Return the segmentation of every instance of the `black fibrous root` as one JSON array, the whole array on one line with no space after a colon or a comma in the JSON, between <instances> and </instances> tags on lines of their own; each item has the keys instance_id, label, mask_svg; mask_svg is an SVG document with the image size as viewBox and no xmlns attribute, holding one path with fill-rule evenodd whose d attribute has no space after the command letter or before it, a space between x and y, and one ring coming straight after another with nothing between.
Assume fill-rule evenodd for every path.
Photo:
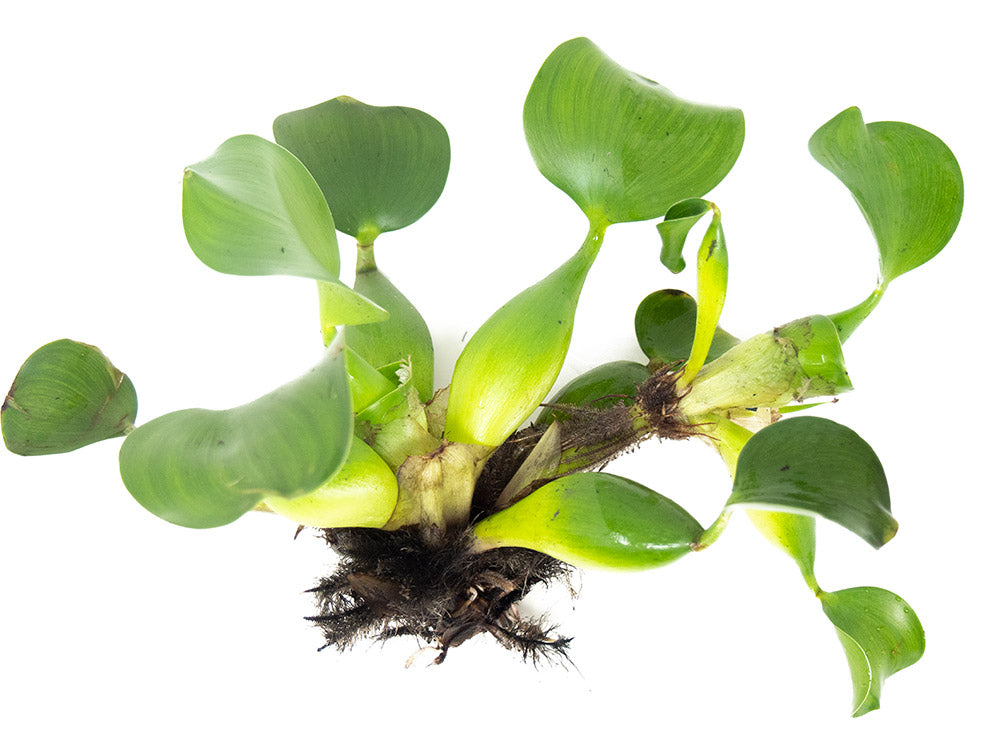
<instances>
[{"instance_id":1,"label":"black fibrous root","mask_svg":"<svg viewBox=\"0 0 1005 754\"><path fill-rule=\"evenodd\" d=\"M323 646L346 650L362 640L385 640L398 636L413 636L438 650L434 664L442 663L449 649L486 632L506 648L514 650L533 663L566 661L570 639L554 634L554 629L540 620L520 616L517 605L535 585L559 581L569 585L570 566L541 553L517 548L505 548L479 553L471 552L469 536L462 533L433 549L418 531L407 529L392 532L370 529L329 529L322 532L324 539L341 558L334 572L312 589L319 613L307 618L321 628L325 641Z\"/></svg>"},{"instance_id":2,"label":"black fibrous root","mask_svg":"<svg viewBox=\"0 0 1005 754\"><path fill-rule=\"evenodd\" d=\"M678 410L681 399L690 391L690 386L682 390L677 385L683 371L682 364L663 365L656 369L650 378L638 386L638 393L634 403L648 424L647 432L642 439L653 436L663 439L683 439L703 434L700 425L691 424Z\"/></svg>"},{"instance_id":3,"label":"black fibrous root","mask_svg":"<svg viewBox=\"0 0 1005 754\"><path fill-rule=\"evenodd\" d=\"M542 553L518 548L503 548L474 553L469 534L461 532L437 539L417 530L327 529L322 536L341 559L335 571L311 590L317 600L318 614L307 618L321 627L327 646L345 650L362 640L385 640L398 636L411 635L439 650L434 663L441 663L450 649L484 632L536 664L542 660L565 662L570 641L536 619L522 617L516 607L535 585L561 581L568 585L571 567ZM548 428L533 425L515 432L487 461L474 491L471 510L473 522L502 508L558 476L600 468L648 438L683 439L703 433L676 410L685 391L679 391L680 364L655 366L649 379L638 385L634 395L607 396L589 405L552 405L560 440L556 464L507 500L500 496Z\"/></svg>"}]
</instances>

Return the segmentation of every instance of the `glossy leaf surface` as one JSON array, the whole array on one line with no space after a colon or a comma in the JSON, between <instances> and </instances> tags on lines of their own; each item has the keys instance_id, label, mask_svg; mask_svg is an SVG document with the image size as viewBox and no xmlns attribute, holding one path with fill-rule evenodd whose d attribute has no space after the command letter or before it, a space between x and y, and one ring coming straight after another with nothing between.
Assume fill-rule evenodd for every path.
<instances>
[{"instance_id":1,"label":"glossy leaf surface","mask_svg":"<svg viewBox=\"0 0 1005 754\"><path fill-rule=\"evenodd\" d=\"M787 554L796 562L807 584L816 592L818 587L814 573L816 546L816 519L812 516L777 511L749 508L745 511L752 523L767 540ZM755 431L719 415L706 418L704 431L714 440L714 446L729 469L731 476L735 479L737 465L740 454Z\"/></svg>"},{"instance_id":2,"label":"glossy leaf surface","mask_svg":"<svg viewBox=\"0 0 1005 754\"><path fill-rule=\"evenodd\" d=\"M506 509L483 520L473 528L476 537L493 547L517 546L540 551L576 566L593 566L621 569L641 569L667 564L690 552L692 543L702 533L702 526L687 512L671 500L631 480L604 473L579 473L550 482Z\"/></svg>"},{"instance_id":3,"label":"glossy leaf surface","mask_svg":"<svg viewBox=\"0 0 1005 754\"><path fill-rule=\"evenodd\" d=\"M698 292L696 321L694 341L681 377L682 386L688 385L707 360L717 329L718 322L724 305L728 274L728 256L719 211L712 204L713 218L698 249L697 272L697 286Z\"/></svg>"},{"instance_id":4,"label":"glossy leaf surface","mask_svg":"<svg viewBox=\"0 0 1005 754\"><path fill-rule=\"evenodd\" d=\"M795 417L778 422L758 432L746 443L738 459L733 489L726 505L820 515L844 526L878 548L894 536L898 527L890 512L889 489L881 463L869 445L849 428L827 419L815 417Z\"/></svg>"},{"instance_id":5,"label":"glossy leaf surface","mask_svg":"<svg viewBox=\"0 0 1005 754\"><path fill-rule=\"evenodd\" d=\"M694 340L697 312L697 305L694 299L683 290L665 289L650 294L640 303L635 316L635 330L638 343L648 358L668 364L685 361L690 354ZM716 327L707 357L708 361L714 360L741 341L721 328Z\"/></svg>"},{"instance_id":6,"label":"glossy leaf surface","mask_svg":"<svg viewBox=\"0 0 1005 754\"><path fill-rule=\"evenodd\" d=\"M446 419L446 437L457 443L498 446L533 413L551 390L564 362L571 339L579 296L603 234L599 233L587 241L577 254L544 279L516 296L495 312L473 335L456 362L450 389Z\"/></svg>"},{"instance_id":7,"label":"glossy leaf surface","mask_svg":"<svg viewBox=\"0 0 1005 754\"><path fill-rule=\"evenodd\" d=\"M537 167L547 179L570 196L593 222L611 223L652 219L663 215L671 205L682 199L703 195L721 181L738 157L745 132L740 110L699 105L683 100L661 86L618 65L588 39L578 37L559 46L546 60L530 88L524 107L525 134Z\"/></svg>"},{"instance_id":8,"label":"glossy leaf surface","mask_svg":"<svg viewBox=\"0 0 1005 754\"><path fill-rule=\"evenodd\" d=\"M893 674L915 663L922 657L925 647L924 630L916 614L903 599L889 591L874 587L858 587L831 593L821 592L819 596L825 613L835 626L849 663L853 685L852 715L856 717L879 708L882 685Z\"/></svg>"},{"instance_id":9,"label":"glossy leaf surface","mask_svg":"<svg viewBox=\"0 0 1005 754\"><path fill-rule=\"evenodd\" d=\"M381 527L389 520L396 504L398 487L395 475L379 455L361 440L354 436L348 456L343 466L319 487L306 495L291 498L267 497L262 501L273 511L302 525L323 528L346 527Z\"/></svg>"},{"instance_id":10,"label":"glossy leaf surface","mask_svg":"<svg viewBox=\"0 0 1005 754\"><path fill-rule=\"evenodd\" d=\"M450 146L446 131L436 119L421 111L406 107L375 107L344 96L312 107L280 115L272 124L276 141L297 156L317 180L338 229L369 245L379 233L400 229L416 221L432 207L442 192L449 168Z\"/></svg>"},{"instance_id":11,"label":"glossy leaf surface","mask_svg":"<svg viewBox=\"0 0 1005 754\"><path fill-rule=\"evenodd\" d=\"M603 409L620 403L629 406L634 400L638 386L650 377L649 371L645 365L626 360L620 360L600 365L580 375L569 382L553 397L549 399L549 405L542 409L535 423L541 425L546 425L557 419L568 418L568 412L561 410L560 406L570 406Z\"/></svg>"},{"instance_id":12,"label":"glossy leaf surface","mask_svg":"<svg viewBox=\"0 0 1005 754\"><path fill-rule=\"evenodd\" d=\"M228 410L187 409L164 415L131 431L120 451L120 472L128 491L147 509L172 523L195 528L206 528L231 523L268 496L297 497L316 489L341 467L349 452L353 430L352 406L343 351L334 347L328 351L320 364L303 376L250 403Z\"/></svg>"},{"instance_id":13,"label":"glossy leaf surface","mask_svg":"<svg viewBox=\"0 0 1005 754\"><path fill-rule=\"evenodd\" d=\"M959 166L952 152L938 137L913 125L897 122L877 122L866 124L859 109L852 107L835 116L812 136L808 146L814 158L839 178L852 193L873 232L880 249L882 279L886 283L931 259L946 245L957 227L963 207L963 181Z\"/></svg>"},{"instance_id":14,"label":"glossy leaf surface","mask_svg":"<svg viewBox=\"0 0 1005 754\"><path fill-rule=\"evenodd\" d=\"M52 342L36 350L22 365L0 409L0 423L5 444L10 451L22 455L41 455L68 452L99 441L125 434L132 426L136 416L137 398L132 382L109 361L99 349L90 345L65 339Z\"/></svg>"}]
</instances>

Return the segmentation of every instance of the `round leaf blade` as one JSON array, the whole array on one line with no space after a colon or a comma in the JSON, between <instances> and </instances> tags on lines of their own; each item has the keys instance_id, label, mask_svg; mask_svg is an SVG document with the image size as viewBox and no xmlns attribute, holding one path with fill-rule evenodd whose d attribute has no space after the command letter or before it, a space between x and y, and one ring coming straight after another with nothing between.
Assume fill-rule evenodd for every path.
<instances>
[{"instance_id":1,"label":"round leaf blade","mask_svg":"<svg viewBox=\"0 0 1005 754\"><path fill-rule=\"evenodd\" d=\"M854 196L879 245L882 279L886 283L930 260L948 243L960 220L963 204L963 180L959 165L950 149L936 136L916 126L899 122L877 122L866 124L859 109L853 106L839 114L815 132L808 145L814 158L839 178Z\"/></svg>"},{"instance_id":2,"label":"round leaf blade","mask_svg":"<svg viewBox=\"0 0 1005 754\"><path fill-rule=\"evenodd\" d=\"M414 108L373 106L342 96L315 106L280 115L272 124L276 141L298 157L315 178L328 204L337 229L354 237L362 244L370 244L379 233L400 229L418 220L434 205L444 188L450 161L450 145L446 130L434 117Z\"/></svg>"},{"instance_id":3,"label":"round leaf blade","mask_svg":"<svg viewBox=\"0 0 1005 754\"><path fill-rule=\"evenodd\" d=\"M733 490L726 505L823 516L851 530L878 549L896 534L897 525L890 513L889 489L881 463L869 445L850 429L830 420L817 417L797 417L781 421L759 431L746 443L738 458Z\"/></svg>"},{"instance_id":4,"label":"round leaf blade","mask_svg":"<svg viewBox=\"0 0 1005 754\"><path fill-rule=\"evenodd\" d=\"M102 440L123 435L131 429L136 417L137 399L134 387L128 377L120 371L94 346L71 340L63 339L46 344L30 355L19 371L0 408L0 426L5 444L10 451L22 455L42 455L68 452Z\"/></svg>"},{"instance_id":5,"label":"round leaf blade","mask_svg":"<svg viewBox=\"0 0 1005 754\"><path fill-rule=\"evenodd\" d=\"M314 491L342 466L349 452L353 431L352 406L343 350L330 348L321 363L305 375L248 404L227 410L188 409L164 415L133 430L124 442L119 455L121 478L134 498L153 513L173 523L194 528L209 528L233 522L267 496L296 497Z\"/></svg>"},{"instance_id":6,"label":"round leaf blade","mask_svg":"<svg viewBox=\"0 0 1005 754\"><path fill-rule=\"evenodd\" d=\"M531 86L524 107L524 130L538 170L550 181L569 195L592 221L611 223L652 219L664 214L673 203L689 197L701 196L718 184L731 168L739 154L745 132L740 110L699 105L680 99L661 86L618 65L588 39L580 38L563 43L547 58Z\"/></svg>"}]
</instances>

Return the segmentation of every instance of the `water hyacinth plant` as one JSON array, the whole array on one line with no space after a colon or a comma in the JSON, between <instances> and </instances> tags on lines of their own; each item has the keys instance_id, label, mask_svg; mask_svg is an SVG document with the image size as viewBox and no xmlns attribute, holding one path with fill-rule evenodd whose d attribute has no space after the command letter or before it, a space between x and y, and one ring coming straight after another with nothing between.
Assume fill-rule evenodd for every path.
<instances>
[{"instance_id":1,"label":"water hyacinth plant","mask_svg":"<svg viewBox=\"0 0 1005 754\"><path fill-rule=\"evenodd\" d=\"M275 118L273 139L238 135L183 172L183 225L191 250L211 268L235 275L296 275L317 281L323 350L314 369L250 403L226 410L186 409L137 424L137 398L131 381L94 346L63 339L39 348L18 371L0 412L5 445L22 456L59 453L124 436L118 460L125 488L145 509L174 524L197 529L226 525L255 510L316 529L341 559L312 589L324 645L345 649L362 639L412 635L439 650L438 660L472 636L486 633L530 659L563 657L570 641L542 623L519 615L517 605L534 586L564 578L572 566L632 570L663 566L714 544L737 509L743 509L767 539L791 555L846 651L853 681L853 715L877 709L884 679L921 659L925 636L919 619L901 596L877 587L821 589L814 574L816 517L832 520L879 549L898 532L883 466L865 439L832 419L791 414L852 390L841 347L874 309L893 280L931 259L950 241L963 207L960 167L943 141L918 127L898 122L866 123L856 107L841 112L811 135L810 152L851 191L879 245L879 283L862 302L835 314L815 313L741 339L718 327L727 292L728 258L722 210L705 197L729 173L742 149L745 124L740 110L695 104L618 65L586 38L562 43L544 62L527 95L523 116L528 145L541 174L578 204L589 228L579 250L494 313L466 343L447 387L434 384L433 337L419 312L376 263L379 237L417 222L438 200L447 179L451 148L445 128L429 114L407 107L374 107L345 96ZM696 295L665 288L644 297L636 311L634 336L647 360L603 362L555 391L573 332L578 299L611 224L654 221L653 250L672 274L695 254ZM704 524L663 493L603 470L611 460L650 439L704 441L721 456L734 484L717 520ZM351 287L342 282L338 231L356 240L355 280ZM687 243L692 230L708 221L695 250Z\"/></svg>"}]
</instances>

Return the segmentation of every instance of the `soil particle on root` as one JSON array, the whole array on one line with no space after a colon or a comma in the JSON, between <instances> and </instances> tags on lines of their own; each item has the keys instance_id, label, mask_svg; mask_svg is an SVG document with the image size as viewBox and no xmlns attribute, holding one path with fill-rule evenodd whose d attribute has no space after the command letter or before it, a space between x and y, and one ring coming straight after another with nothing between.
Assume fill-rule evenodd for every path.
<instances>
[{"instance_id":1,"label":"soil particle on root","mask_svg":"<svg viewBox=\"0 0 1005 754\"><path fill-rule=\"evenodd\" d=\"M535 585L558 581L569 584L570 566L541 553L516 547L472 553L465 532L435 548L428 545L419 531L401 530L392 532L370 529L327 529L321 535L341 558L334 572L311 590L317 602L318 614L307 618L321 628L326 643L320 648L335 647L344 651L361 640L382 640L410 634L439 650L435 663L443 662L448 650L479 634L488 633L504 647L518 652L535 664L542 660L563 662L571 639L556 634L539 620L521 617L516 606Z\"/></svg>"}]
</instances>

